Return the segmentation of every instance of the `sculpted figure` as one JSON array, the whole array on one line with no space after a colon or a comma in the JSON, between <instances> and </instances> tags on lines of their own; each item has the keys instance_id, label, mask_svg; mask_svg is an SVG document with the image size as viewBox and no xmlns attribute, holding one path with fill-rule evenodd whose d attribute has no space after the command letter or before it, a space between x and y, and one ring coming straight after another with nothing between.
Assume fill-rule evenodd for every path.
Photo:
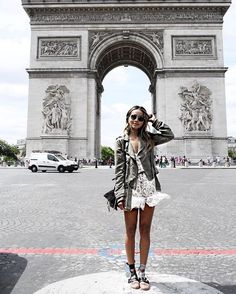
<instances>
[{"instance_id":1,"label":"sculpted figure","mask_svg":"<svg viewBox=\"0 0 236 294\"><path fill-rule=\"evenodd\" d=\"M42 132L44 133L48 133L49 129L50 131L52 127L51 126L51 122L50 124L51 118L51 109L50 111L49 107L45 107L45 108L42 112L44 116L43 124L42 128Z\"/></svg>"},{"instance_id":2,"label":"sculpted figure","mask_svg":"<svg viewBox=\"0 0 236 294\"><path fill-rule=\"evenodd\" d=\"M181 91L179 94L183 100L183 102L181 105L181 114L180 119L184 126L187 131L206 131L210 130L211 126L212 119L211 110L211 106L212 102L210 97L211 93L209 89L205 86L201 86L198 82L195 82L189 91L186 87L181 87Z\"/></svg>"},{"instance_id":3,"label":"sculpted figure","mask_svg":"<svg viewBox=\"0 0 236 294\"><path fill-rule=\"evenodd\" d=\"M56 129L60 128L60 122L61 112L57 104L54 104L54 105L51 112L52 112L52 121L51 121L54 128L58 128Z\"/></svg>"},{"instance_id":4,"label":"sculpted figure","mask_svg":"<svg viewBox=\"0 0 236 294\"><path fill-rule=\"evenodd\" d=\"M43 111L42 109L43 118L42 133L64 133L69 134L71 127L70 104L70 100L68 95L69 91L65 86L52 85L47 88L46 92L46 96L43 101Z\"/></svg>"},{"instance_id":5,"label":"sculpted figure","mask_svg":"<svg viewBox=\"0 0 236 294\"><path fill-rule=\"evenodd\" d=\"M92 49L98 42L99 44L99 42L103 36L104 38L104 36L108 34L98 32L96 33L91 37L93 40L91 46Z\"/></svg>"}]
</instances>

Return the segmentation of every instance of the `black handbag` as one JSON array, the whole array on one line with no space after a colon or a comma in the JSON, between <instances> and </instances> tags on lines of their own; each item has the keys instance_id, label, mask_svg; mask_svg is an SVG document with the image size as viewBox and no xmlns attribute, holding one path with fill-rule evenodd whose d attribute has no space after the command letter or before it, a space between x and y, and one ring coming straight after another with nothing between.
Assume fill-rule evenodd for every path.
<instances>
[{"instance_id":1,"label":"black handbag","mask_svg":"<svg viewBox=\"0 0 236 294\"><path fill-rule=\"evenodd\" d=\"M111 190L104 194L104 196L107 200L107 205L109 212L110 210L110 208L112 208L116 210L117 210L118 205L117 204L117 200L115 196L114 189Z\"/></svg>"}]
</instances>

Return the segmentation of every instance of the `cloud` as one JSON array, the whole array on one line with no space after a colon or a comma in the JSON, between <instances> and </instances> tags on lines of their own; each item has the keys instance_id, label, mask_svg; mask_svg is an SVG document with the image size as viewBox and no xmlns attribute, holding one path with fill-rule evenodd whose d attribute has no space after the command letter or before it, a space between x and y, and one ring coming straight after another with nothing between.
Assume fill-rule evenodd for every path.
<instances>
[{"instance_id":1,"label":"cloud","mask_svg":"<svg viewBox=\"0 0 236 294\"><path fill-rule=\"evenodd\" d=\"M14 40L6 39L0 40L0 54L1 58L0 62L1 62L0 74L1 82L6 82L10 80L14 82L21 80L26 82L27 74L25 69L29 64L29 50L30 44L28 38L23 38L18 40Z\"/></svg>"},{"instance_id":2,"label":"cloud","mask_svg":"<svg viewBox=\"0 0 236 294\"><path fill-rule=\"evenodd\" d=\"M1 111L0 120L0 138L7 141L8 143L12 144L16 144L17 139L24 139L26 136L27 114L27 107L23 107L20 109L16 105L12 103L8 105L4 105L4 111ZM2 104L1 107L2 109Z\"/></svg>"},{"instance_id":3,"label":"cloud","mask_svg":"<svg viewBox=\"0 0 236 294\"><path fill-rule=\"evenodd\" d=\"M108 85L112 83L114 83L120 86L122 86L126 85L129 79L129 75L127 71L124 66L120 66L110 71L110 73L105 77L104 82L105 83Z\"/></svg>"},{"instance_id":4,"label":"cloud","mask_svg":"<svg viewBox=\"0 0 236 294\"><path fill-rule=\"evenodd\" d=\"M230 67L227 73L226 74L226 78L225 82L226 86L226 100L227 118L227 124L228 136L232 136L236 137L236 89L235 76L236 78L236 63L234 66Z\"/></svg>"},{"instance_id":5,"label":"cloud","mask_svg":"<svg viewBox=\"0 0 236 294\"><path fill-rule=\"evenodd\" d=\"M0 22L0 105L0 138L5 140L11 144L16 144L17 139L26 138L27 113L28 83L28 75L24 69L29 66L30 40L30 31L29 20L21 5L21 1L1 1L0 6L1 15Z\"/></svg>"},{"instance_id":6,"label":"cloud","mask_svg":"<svg viewBox=\"0 0 236 294\"><path fill-rule=\"evenodd\" d=\"M1 101L2 101L4 97L8 96L15 97L19 99L22 99L22 97L28 97L28 84L21 83L16 84L6 83L1 83L0 86L0 97Z\"/></svg>"},{"instance_id":7,"label":"cloud","mask_svg":"<svg viewBox=\"0 0 236 294\"><path fill-rule=\"evenodd\" d=\"M235 25L236 6L236 2L234 1L232 1L232 3L230 7L226 13L224 17L224 22L223 26L224 32L224 37L227 38L230 36L232 36L230 37L236 36Z\"/></svg>"},{"instance_id":8,"label":"cloud","mask_svg":"<svg viewBox=\"0 0 236 294\"><path fill-rule=\"evenodd\" d=\"M104 80L103 85L105 90L102 96L101 117L101 138L102 144L107 146L114 147L115 138L122 134L125 126L126 113L132 106L136 105L140 105L144 106L149 113L151 110L151 96L148 90L150 82L146 75L140 70L135 67L130 66L126 67L121 66L116 68L109 73Z\"/></svg>"}]
</instances>

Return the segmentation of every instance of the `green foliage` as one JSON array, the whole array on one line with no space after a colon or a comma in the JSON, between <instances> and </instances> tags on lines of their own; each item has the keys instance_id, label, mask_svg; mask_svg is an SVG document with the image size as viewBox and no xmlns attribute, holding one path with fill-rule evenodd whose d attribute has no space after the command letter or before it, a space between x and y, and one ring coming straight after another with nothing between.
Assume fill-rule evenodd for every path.
<instances>
[{"instance_id":1,"label":"green foliage","mask_svg":"<svg viewBox=\"0 0 236 294\"><path fill-rule=\"evenodd\" d=\"M12 161L17 160L17 154L19 154L19 150L17 146L13 145L11 145L2 140L0 140L0 156L2 156L4 157L4 161Z\"/></svg>"},{"instance_id":2,"label":"green foliage","mask_svg":"<svg viewBox=\"0 0 236 294\"><path fill-rule=\"evenodd\" d=\"M228 150L228 156L232 158L234 160L236 160L236 152L235 152L232 150Z\"/></svg>"},{"instance_id":3,"label":"green foliage","mask_svg":"<svg viewBox=\"0 0 236 294\"><path fill-rule=\"evenodd\" d=\"M105 161L110 159L111 157L113 161L114 159L114 150L110 147L106 146L102 146L101 149L101 154L102 160L106 160Z\"/></svg>"}]
</instances>

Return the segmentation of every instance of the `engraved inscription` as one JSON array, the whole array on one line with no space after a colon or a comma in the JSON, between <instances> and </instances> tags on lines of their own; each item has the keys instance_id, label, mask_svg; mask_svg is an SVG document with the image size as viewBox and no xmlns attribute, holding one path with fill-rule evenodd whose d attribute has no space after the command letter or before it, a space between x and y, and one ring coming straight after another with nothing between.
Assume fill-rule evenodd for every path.
<instances>
[{"instance_id":1,"label":"engraved inscription","mask_svg":"<svg viewBox=\"0 0 236 294\"><path fill-rule=\"evenodd\" d=\"M219 8L214 9L200 8L202 9L190 8L163 9L153 8L131 8L127 14L126 8L94 8L90 9L82 8L69 8L65 9L49 8L48 9L42 8L31 8L33 7L25 9L31 18L31 24L43 24L51 23L49 24L68 23L121 23L183 23L202 22L212 23L215 22L223 22L223 17L222 12Z\"/></svg>"}]
</instances>

